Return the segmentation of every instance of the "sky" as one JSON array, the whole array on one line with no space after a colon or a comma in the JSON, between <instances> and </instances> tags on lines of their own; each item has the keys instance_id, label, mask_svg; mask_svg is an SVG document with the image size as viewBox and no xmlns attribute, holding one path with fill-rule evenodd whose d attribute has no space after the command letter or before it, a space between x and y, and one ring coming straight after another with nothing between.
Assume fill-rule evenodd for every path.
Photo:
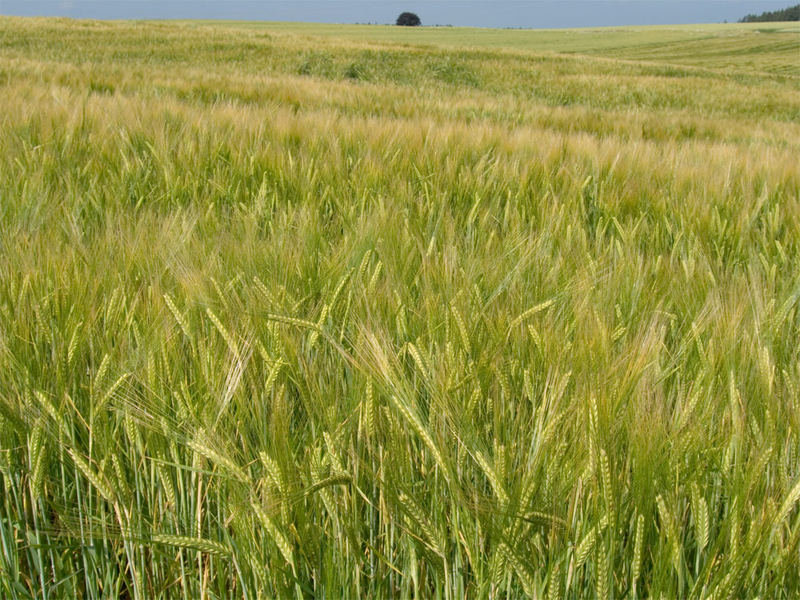
<instances>
[{"instance_id":1,"label":"sky","mask_svg":"<svg viewBox=\"0 0 800 600\"><path fill-rule=\"evenodd\" d=\"M0 15L43 16L106 19L218 19L344 23L392 23L400 12L409 11L419 15L424 25L545 28L614 26L631 25L735 22L744 15L783 8L793 4L796 0L377 0L0 0Z\"/></svg>"}]
</instances>

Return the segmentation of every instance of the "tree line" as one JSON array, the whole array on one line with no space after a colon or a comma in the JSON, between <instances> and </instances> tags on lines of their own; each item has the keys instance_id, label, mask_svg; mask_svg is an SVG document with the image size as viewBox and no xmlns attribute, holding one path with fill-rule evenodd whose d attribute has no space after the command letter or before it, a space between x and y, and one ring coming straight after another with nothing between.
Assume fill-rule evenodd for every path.
<instances>
[{"instance_id":1,"label":"tree line","mask_svg":"<svg viewBox=\"0 0 800 600\"><path fill-rule=\"evenodd\" d=\"M800 4L798 4L781 10L773 11L768 11L764 12L759 15L749 14L741 19L740 22L763 22L786 21L800 21Z\"/></svg>"}]
</instances>

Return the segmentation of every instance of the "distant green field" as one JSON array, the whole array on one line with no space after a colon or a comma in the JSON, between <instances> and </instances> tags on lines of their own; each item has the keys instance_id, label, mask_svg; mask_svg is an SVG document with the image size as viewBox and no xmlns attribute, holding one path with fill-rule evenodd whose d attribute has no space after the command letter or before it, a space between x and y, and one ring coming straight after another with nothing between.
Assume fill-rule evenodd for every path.
<instances>
[{"instance_id":1,"label":"distant green field","mask_svg":"<svg viewBox=\"0 0 800 600\"><path fill-rule=\"evenodd\" d=\"M796 598L800 593L800 29L794 23L540 31L210 22L104 22L0 17L0 598L503 598Z\"/></svg>"},{"instance_id":2,"label":"distant green field","mask_svg":"<svg viewBox=\"0 0 800 600\"><path fill-rule=\"evenodd\" d=\"M717 24L549 30L485 29L450 27L407 28L391 26L241 22L214 22L215 27L245 28L253 30L384 43L506 49L540 52L575 53L638 60L651 60L717 68L729 66L738 70L749 68L800 75L800 26L795 22L775 23ZM209 22L184 22L189 26L208 26Z\"/></svg>"}]
</instances>

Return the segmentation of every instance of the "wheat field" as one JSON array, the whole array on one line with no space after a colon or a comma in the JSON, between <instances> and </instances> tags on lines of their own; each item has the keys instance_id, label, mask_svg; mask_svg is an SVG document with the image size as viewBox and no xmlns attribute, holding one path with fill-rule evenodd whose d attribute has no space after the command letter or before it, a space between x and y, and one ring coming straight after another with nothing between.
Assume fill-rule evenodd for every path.
<instances>
[{"instance_id":1,"label":"wheat field","mask_svg":"<svg viewBox=\"0 0 800 600\"><path fill-rule=\"evenodd\" d=\"M0 18L0 597L49 599L468 598L795 598L800 592L800 46L800 30L787 24L555 31L513 31L183 22L111 22Z\"/></svg>"}]
</instances>

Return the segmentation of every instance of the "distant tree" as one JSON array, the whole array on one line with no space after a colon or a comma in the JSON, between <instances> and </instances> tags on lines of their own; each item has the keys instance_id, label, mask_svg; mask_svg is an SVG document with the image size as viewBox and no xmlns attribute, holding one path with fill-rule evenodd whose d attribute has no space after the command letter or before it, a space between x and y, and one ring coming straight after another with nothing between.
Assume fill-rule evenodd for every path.
<instances>
[{"instance_id":1,"label":"distant tree","mask_svg":"<svg viewBox=\"0 0 800 600\"><path fill-rule=\"evenodd\" d=\"M759 15L749 14L741 19L740 22L765 22L788 21L800 21L800 4L795 5L781 10L765 12Z\"/></svg>"},{"instance_id":2,"label":"distant tree","mask_svg":"<svg viewBox=\"0 0 800 600\"><path fill-rule=\"evenodd\" d=\"M397 17L396 25L401 26L417 26L421 25L421 20L416 14L408 12L403 12Z\"/></svg>"}]
</instances>

